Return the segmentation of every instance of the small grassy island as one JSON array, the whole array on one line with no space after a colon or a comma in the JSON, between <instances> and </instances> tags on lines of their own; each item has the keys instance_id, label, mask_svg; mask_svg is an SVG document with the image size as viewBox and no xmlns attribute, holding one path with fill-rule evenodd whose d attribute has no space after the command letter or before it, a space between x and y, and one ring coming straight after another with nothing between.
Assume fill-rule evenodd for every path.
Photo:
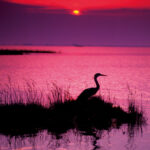
<instances>
[{"instance_id":1,"label":"small grassy island","mask_svg":"<svg viewBox=\"0 0 150 150\"><path fill-rule=\"evenodd\" d=\"M50 106L49 107L45 107L41 105L34 102L34 103L25 104L21 103L7 104L0 104L0 117L1 121L0 126L0 133L7 135L15 136L19 136L27 134L35 134L42 130L47 129L51 133L55 135L59 135L65 132L70 129L76 129L82 133L87 134L91 134L95 130L107 130L111 128L119 128L123 124L127 124L132 127L137 126L142 126L142 124L146 122L143 116L143 113L138 111L132 103L130 104L127 112L118 106L116 108L113 104L109 102L105 102L100 96L96 97L92 97L83 103L81 103L75 100L69 100L62 102L57 101Z\"/></svg>"},{"instance_id":2,"label":"small grassy island","mask_svg":"<svg viewBox=\"0 0 150 150\"><path fill-rule=\"evenodd\" d=\"M37 50L27 50L19 49L21 50L11 49L0 49L0 55L22 55L27 54L31 54L35 53L33 54L44 53L48 53L46 54L51 53L57 53L55 51L51 51Z\"/></svg>"},{"instance_id":3,"label":"small grassy island","mask_svg":"<svg viewBox=\"0 0 150 150\"><path fill-rule=\"evenodd\" d=\"M89 91L98 90L97 88L92 88L86 89L76 98L78 99L73 99L69 91L59 87L53 82L52 87L48 88L48 93L43 93L43 90L38 89L34 81L29 81L25 82L24 89L20 88L19 86L12 82L10 78L8 78L8 83L0 86L0 121L1 119L0 128L0 133L11 136L16 136L35 135L41 131L46 130L51 134L58 136L66 132L70 129L74 129L82 134L93 135L95 131L108 130L114 128L118 128L122 126L120 125L126 124L131 132L135 129L140 129L146 122L142 109L141 109L135 104L135 100L131 97L129 100L128 108L124 111L120 106L116 106L111 102L101 96L93 96L93 94L89 96ZM99 76L104 74L97 73L94 77L95 81Z\"/></svg>"}]
</instances>

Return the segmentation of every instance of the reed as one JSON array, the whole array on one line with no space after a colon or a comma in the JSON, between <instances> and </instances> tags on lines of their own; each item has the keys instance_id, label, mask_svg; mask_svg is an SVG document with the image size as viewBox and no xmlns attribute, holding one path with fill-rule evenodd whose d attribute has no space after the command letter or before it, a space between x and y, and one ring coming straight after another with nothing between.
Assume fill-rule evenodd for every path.
<instances>
[{"instance_id":1,"label":"reed","mask_svg":"<svg viewBox=\"0 0 150 150\"><path fill-rule=\"evenodd\" d=\"M25 85L22 87L21 87L13 82L12 81L10 77L8 77L8 82L3 85L0 86L0 104L3 105L21 104L25 104L24 105L32 103L39 104L43 104L44 100L44 94L41 90L37 88L35 81L31 80L32 81L25 81Z\"/></svg>"}]
</instances>

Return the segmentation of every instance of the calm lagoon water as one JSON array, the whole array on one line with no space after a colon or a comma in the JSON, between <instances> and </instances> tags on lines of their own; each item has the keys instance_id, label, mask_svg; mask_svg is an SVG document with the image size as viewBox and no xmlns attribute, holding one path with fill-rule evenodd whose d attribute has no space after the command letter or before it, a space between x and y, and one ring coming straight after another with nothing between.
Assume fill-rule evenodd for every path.
<instances>
[{"instance_id":1,"label":"calm lagoon water","mask_svg":"<svg viewBox=\"0 0 150 150\"><path fill-rule=\"evenodd\" d=\"M127 47L39 47L41 46L35 47L31 46L21 47L17 46L16 49L26 49L53 50L62 53L54 54L42 54L22 55L0 56L0 81L2 85L8 82L8 75L14 83L23 86L26 80L27 81L35 80L37 87L46 92L47 83L55 83L59 86L65 88L69 88L70 93L75 98L84 89L95 85L93 79L93 75L98 72L108 75L105 77L98 78L101 87L100 93L106 97L110 97L112 102L125 108L128 103L128 97L132 91L138 106L142 104L146 116L148 119L147 126L143 127L142 132L135 132L132 136L128 134L128 128L125 124L119 129L113 129L110 131L100 131L99 136L95 137L83 135L81 136L77 131L71 130L61 136L63 138L58 139L44 131L40 133L35 137L17 138L10 138L0 134L0 149L14 149L18 150L20 149L27 150L25 149L47 150L45 149L54 150L78 150L76 149L85 150L99 149L106 150L148 150L150 146L150 124L149 126L150 107L150 48L146 48L142 47L138 48L134 47L129 48ZM11 46L6 48L12 48Z\"/></svg>"}]
</instances>

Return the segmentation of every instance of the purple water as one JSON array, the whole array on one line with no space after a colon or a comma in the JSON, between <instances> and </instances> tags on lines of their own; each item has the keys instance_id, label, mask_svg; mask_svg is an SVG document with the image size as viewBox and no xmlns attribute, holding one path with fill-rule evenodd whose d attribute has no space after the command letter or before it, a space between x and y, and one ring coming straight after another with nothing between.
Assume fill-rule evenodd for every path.
<instances>
[{"instance_id":1,"label":"purple water","mask_svg":"<svg viewBox=\"0 0 150 150\"><path fill-rule=\"evenodd\" d=\"M41 47L28 46L28 47L17 46L16 49L26 49L53 50L62 53L54 54L42 54L22 55L0 56L0 81L2 85L8 82L8 76L17 84L23 86L25 81L34 80L39 88L46 92L47 90L46 84L54 82L59 86L65 88L69 87L69 91L74 98L84 89L88 87L95 86L93 75L98 72L108 75L105 77L101 77L98 79L101 86L100 93L106 97L111 97L112 102L122 106L125 109L128 103L127 99L131 91L133 92L137 104L142 104L143 108L148 119L148 125L143 130L142 134L138 133L132 138L128 136L126 124L119 129L112 129L112 131L104 131L101 136L97 141L98 149L121 150L131 149L142 150L148 150L150 146L149 142L150 136L149 116L150 112L150 83L149 85L150 77L150 48L146 48L142 47L138 48L132 47L131 48L125 47ZM51 135L44 131L38 134L35 138L15 139L12 138L10 143L7 136L1 135L0 138L0 149L31 149L35 148L36 150L49 149L68 150L79 149L83 150L90 149L94 149L93 141L94 141L93 137L87 136L81 136L73 130L71 130L64 134L62 139L57 140Z\"/></svg>"}]
</instances>

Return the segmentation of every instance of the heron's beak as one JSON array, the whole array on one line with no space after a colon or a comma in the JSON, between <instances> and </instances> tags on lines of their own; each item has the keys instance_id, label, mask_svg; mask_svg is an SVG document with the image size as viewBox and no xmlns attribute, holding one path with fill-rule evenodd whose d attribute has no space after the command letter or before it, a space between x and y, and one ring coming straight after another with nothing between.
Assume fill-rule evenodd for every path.
<instances>
[{"instance_id":1,"label":"heron's beak","mask_svg":"<svg viewBox=\"0 0 150 150\"><path fill-rule=\"evenodd\" d=\"M106 76L108 75L101 74L101 76Z\"/></svg>"}]
</instances>

